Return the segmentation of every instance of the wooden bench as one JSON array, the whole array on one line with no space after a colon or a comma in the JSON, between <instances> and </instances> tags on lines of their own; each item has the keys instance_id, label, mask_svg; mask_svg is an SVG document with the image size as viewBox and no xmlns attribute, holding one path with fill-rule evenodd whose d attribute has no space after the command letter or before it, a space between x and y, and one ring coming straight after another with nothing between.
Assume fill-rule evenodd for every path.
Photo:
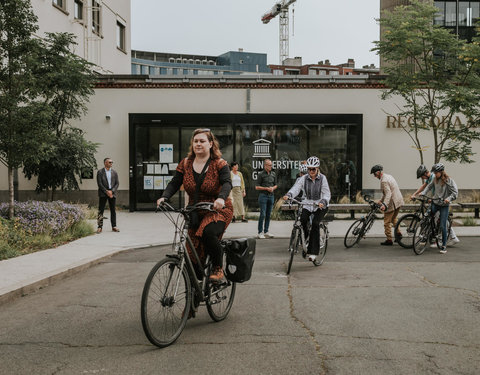
<instances>
[{"instance_id":1,"label":"wooden bench","mask_svg":"<svg viewBox=\"0 0 480 375\"><path fill-rule=\"evenodd\" d=\"M467 209L473 208L475 213L474 216L476 219L480 218L479 214L480 208L480 203L460 203L458 204L462 206L462 208Z\"/></svg>"}]
</instances>

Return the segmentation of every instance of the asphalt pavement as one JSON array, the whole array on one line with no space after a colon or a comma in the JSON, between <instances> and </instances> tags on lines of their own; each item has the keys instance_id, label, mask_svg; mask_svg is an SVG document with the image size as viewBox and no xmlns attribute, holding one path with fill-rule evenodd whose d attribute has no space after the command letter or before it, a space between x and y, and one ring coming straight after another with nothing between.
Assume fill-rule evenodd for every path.
<instances>
[{"instance_id":1,"label":"asphalt pavement","mask_svg":"<svg viewBox=\"0 0 480 375\"><path fill-rule=\"evenodd\" d=\"M197 316L189 320L179 339L171 346L161 349L150 344L143 332L140 317L141 292L148 272L171 248L167 245L130 250L105 258L92 267L25 296L3 304L0 309L0 375L54 374L58 375L87 374L243 375L247 374L272 375L350 374L387 375L407 374L476 375L480 366L480 331L478 324L480 309L480 293L478 237L461 236L461 241L444 255L430 248L420 257L398 246L387 247L379 246L380 238L368 237L352 248L344 249L342 238L334 237L329 240L325 263L318 268L296 255L290 276L285 274L288 255L284 238L259 240L252 278L246 283L238 284L232 310L225 321L214 323L208 315L205 306L200 306ZM242 231L252 223L247 223L232 229ZM134 216L150 218L148 214ZM99 235L91 239L101 240Z\"/></svg>"},{"instance_id":2,"label":"asphalt pavement","mask_svg":"<svg viewBox=\"0 0 480 375\"><path fill-rule=\"evenodd\" d=\"M119 211L117 215L117 222L120 229L119 233L112 232L108 220L105 220L104 231L100 234L92 235L52 249L45 250L11 259L0 261L0 303L6 302L18 297L31 293L56 281L86 269L118 253L126 250L151 247L171 243L174 235L174 228L163 213L143 212L131 212ZM225 238L235 238L257 236L257 221L251 220L247 223L233 223L229 225L225 234ZM270 231L277 238L289 238L293 221L271 221ZM335 238L342 238L353 221L349 220L334 220L329 223L330 237ZM480 226L474 227L455 227L459 239L466 236L480 236ZM380 219L375 222L367 237L383 237L383 221Z\"/></svg>"}]
</instances>

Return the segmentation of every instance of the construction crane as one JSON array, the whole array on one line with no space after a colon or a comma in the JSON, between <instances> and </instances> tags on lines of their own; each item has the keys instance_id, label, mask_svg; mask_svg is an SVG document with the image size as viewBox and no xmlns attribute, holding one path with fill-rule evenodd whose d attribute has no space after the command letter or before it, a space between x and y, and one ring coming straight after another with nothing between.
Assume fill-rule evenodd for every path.
<instances>
[{"instance_id":1,"label":"construction crane","mask_svg":"<svg viewBox=\"0 0 480 375\"><path fill-rule=\"evenodd\" d=\"M276 3L271 10L263 15L261 19L264 24L268 23L279 14L279 50L280 64L289 57L289 11L288 7L292 4L296 2L296 0L281 0Z\"/></svg>"}]
</instances>

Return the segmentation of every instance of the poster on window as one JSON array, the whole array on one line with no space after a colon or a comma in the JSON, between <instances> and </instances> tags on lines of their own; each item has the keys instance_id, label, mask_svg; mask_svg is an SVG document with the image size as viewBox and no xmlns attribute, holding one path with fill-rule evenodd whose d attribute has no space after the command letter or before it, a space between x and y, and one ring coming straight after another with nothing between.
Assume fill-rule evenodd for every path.
<instances>
[{"instance_id":1,"label":"poster on window","mask_svg":"<svg viewBox=\"0 0 480 375\"><path fill-rule=\"evenodd\" d=\"M164 176L164 184L165 188L167 187L168 183L172 180L173 176Z\"/></svg>"},{"instance_id":2,"label":"poster on window","mask_svg":"<svg viewBox=\"0 0 480 375\"><path fill-rule=\"evenodd\" d=\"M160 163L172 163L173 161L173 144L160 144L159 147L159 159Z\"/></svg>"},{"instance_id":3,"label":"poster on window","mask_svg":"<svg viewBox=\"0 0 480 375\"><path fill-rule=\"evenodd\" d=\"M153 190L153 185L154 183L153 176L144 176L144 190Z\"/></svg>"},{"instance_id":4,"label":"poster on window","mask_svg":"<svg viewBox=\"0 0 480 375\"><path fill-rule=\"evenodd\" d=\"M164 188L164 176L154 176L154 190L163 190Z\"/></svg>"}]
</instances>

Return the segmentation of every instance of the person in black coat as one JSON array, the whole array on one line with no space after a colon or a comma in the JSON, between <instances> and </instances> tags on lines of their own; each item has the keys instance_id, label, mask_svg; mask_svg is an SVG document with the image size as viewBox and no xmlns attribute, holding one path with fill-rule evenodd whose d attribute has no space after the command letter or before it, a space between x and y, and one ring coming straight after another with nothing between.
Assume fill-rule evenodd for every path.
<instances>
[{"instance_id":1,"label":"person in black coat","mask_svg":"<svg viewBox=\"0 0 480 375\"><path fill-rule=\"evenodd\" d=\"M101 233L103 226L103 216L106 203L108 200L110 211L110 216L112 231L119 232L116 222L116 213L115 209L116 199L116 195L119 184L118 174L112 167L113 162L111 158L104 158L104 168L97 171L97 179L99 202L97 225L97 233Z\"/></svg>"}]
</instances>

